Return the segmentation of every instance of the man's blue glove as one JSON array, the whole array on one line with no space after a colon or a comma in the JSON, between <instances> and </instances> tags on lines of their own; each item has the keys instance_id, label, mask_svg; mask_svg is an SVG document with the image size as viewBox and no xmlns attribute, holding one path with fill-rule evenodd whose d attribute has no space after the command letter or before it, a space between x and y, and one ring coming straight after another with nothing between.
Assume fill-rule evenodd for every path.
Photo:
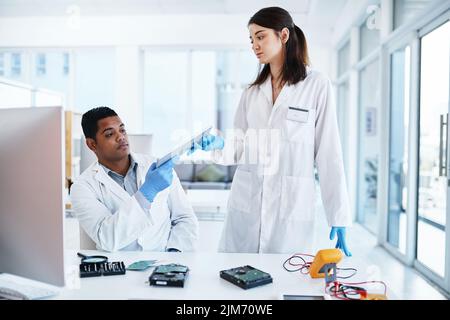
<instances>
[{"instance_id":1,"label":"man's blue glove","mask_svg":"<svg viewBox=\"0 0 450 320\"><path fill-rule=\"evenodd\" d=\"M146 175L144 184L140 188L139 190L149 202L153 202L154 199L158 193L166 188L171 185L173 177L173 173L174 159L171 159L158 168L155 168L157 164L153 162Z\"/></svg>"},{"instance_id":2,"label":"man's blue glove","mask_svg":"<svg viewBox=\"0 0 450 320\"><path fill-rule=\"evenodd\" d=\"M223 149L224 147L224 139L220 136L216 136L209 134L207 135L202 136L201 145L198 143L194 142L193 146L191 148L188 152L188 156L189 155L193 153L197 150L199 149L205 151L209 151L217 149Z\"/></svg>"},{"instance_id":3,"label":"man's blue glove","mask_svg":"<svg viewBox=\"0 0 450 320\"><path fill-rule=\"evenodd\" d=\"M332 227L330 234L330 240L333 240L337 232L337 239L336 248L340 249L344 252L346 256L353 256L347 247L345 236L346 236L346 228L344 227Z\"/></svg>"}]
</instances>

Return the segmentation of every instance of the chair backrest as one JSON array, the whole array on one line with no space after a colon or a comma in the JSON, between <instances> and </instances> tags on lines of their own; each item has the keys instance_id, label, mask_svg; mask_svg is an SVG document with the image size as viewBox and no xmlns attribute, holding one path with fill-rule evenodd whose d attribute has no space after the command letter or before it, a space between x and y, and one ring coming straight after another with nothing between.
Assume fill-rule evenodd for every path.
<instances>
[{"instance_id":1,"label":"chair backrest","mask_svg":"<svg viewBox=\"0 0 450 320\"><path fill-rule=\"evenodd\" d=\"M96 250L96 245L95 243L84 230L80 225L79 229L80 233L80 249L83 250Z\"/></svg>"},{"instance_id":2,"label":"chair backrest","mask_svg":"<svg viewBox=\"0 0 450 320\"><path fill-rule=\"evenodd\" d=\"M128 134L128 137L130 145L130 149L134 152L146 154L150 155L152 151L152 134ZM80 173L84 172L89 166L97 160L96 155L87 147L84 135L80 141Z\"/></svg>"}]
</instances>

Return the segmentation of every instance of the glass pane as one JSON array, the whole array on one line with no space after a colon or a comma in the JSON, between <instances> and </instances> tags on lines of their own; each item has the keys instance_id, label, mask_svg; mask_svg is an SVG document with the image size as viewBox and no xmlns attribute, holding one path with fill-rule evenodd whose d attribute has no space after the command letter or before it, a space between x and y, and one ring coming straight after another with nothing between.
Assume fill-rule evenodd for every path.
<instances>
[{"instance_id":1,"label":"glass pane","mask_svg":"<svg viewBox=\"0 0 450 320\"><path fill-rule=\"evenodd\" d=\"M407 203L408 144L409 112L410 76L410 48L409 46L404 49L398 50L391 55L391 77L390 90L391 94L390 101L390 136L389 181L389 191L388 232L388 242L400 250L404 254L406 253Z\"/></svg>"},{"instance_id":2,"label":"glass pane","mask_svg":"<svg viewBox=\"0 0 450 320\"><path fill-rule=\"evenodd\" d=\"M43 66L41 66L44 72L39 73L37 72L31 72L30 79L32 85L38 88L43 88L61 93L65 95L66 99L69 95L69 90L70 86L68 77L64 76L61 71L64 61L63 57L61 52L55 52L51 51L44 54L35 54L36 58L36 63L40 62L39 56L42 55L45 57ZM36 64L36 71L39 71L39 66ZM39 100L40 102L36 101L37 105L43 100Z\"/></svg>"},{"instance_id":3,"label":"glass pane","mask_svg":"<svg viewBox=\"0 0 450 320\"><path fill-rule=\"evenodd\" d=\"M242 93L245 88L255 80L258 70L258 63L254 54L249 50L241 50L231 51L227 51L219 52L217 56L217 94L219 113L219 129L223 131L233 128L234 116Z\"/></svg>"},{"instance_id":4,"label":"glass pane","mask_svg":"<svg viewBox=\"0 0 450 320\"><path fill-rule=\"evenodd\" d=\"M189 92L188 83L190 82L188 69L190 61L190 52L146 52L145 56L144 83L144 132L153 134L153 144L152 148L155 156L160 156L170 151L176 141L176 136L182 134L186 135L189 130L188 122L193 118L188 114Z\"/></svg>"},{"instance_id":5,"label":"glass pane","mask_svg":"<svg viewBox=\"0 0 450 320\"><path fill-rule=\"evenodd\" d=\"M338 76L342 75L343 74L350 69L350 42L347 42L338 52Z\"/></svg>"},{"instance_id":6,"label":"glass pane","mask_svg":"<svg viewBox=\"0 0 450 320\"><path fill-rule=\"evenodd\" d=\"M198 132L203 128L217 125L216 76L216 53L211 51L201 51L203 52L195 51L192 54L192 79L191 83L192 89L192 114L191 112L192 121L191 134Z\"/></svg>"},{"instance_id":7,"label":"glass pane","mask_svg":"<svg viewBox=\"0 0 450 320\"><path fill-rule=\"evenodd\" d=\"M11 52L3 49L0 53L0 76L17 81L22 82L26 82L26 78L28 63L27 65L29 55L25 53L15 52Z\"/></svg>"},{"instance_id":8,"label":"glass pane","mask_svg":"<svg viewBox=\"0 0 450 320\"><path fill-rule=\"evenodd\" d=\"M396 29L402 25L412 21L416 16L421 14L430 2L434 0L394 0L394 29Z\"/></svg>"},{"instance_id":9,"label":"glass pane","mask_svg":"<svg viewBox=\"0 0 450 320\"><path fill-rule=\"evenodd\" d=\"M97 48L95 49L86 49L78 50L75 54L75 79L76 79L74 96L75 100L74 110L83 113L94 107L105 106L112 107L114 110L115 89L120 90L122 88L115 88L115 54L114 49L103 49ZM61 75L62 56L58 53L58 58L61 62L55 72L58 78L64 79L63 83L67 83L68 78ZM47 86L44 88L49 88L57 91L61 91Z\"/></svg>"},{"instance_id":10,"label":"glass pane","mask_svg":"<svg viewBox=\"0 0 450 320\"><path fill-rule=\"evenodd\" d=\"M447 126L442 126L441 119L447 120L449 97L449 53L450 23L448 22L421 38L421 73L420 96L420 127L418 204L418 230L417 259L429 267L439 275L444 276L445 262L445 239L447 180L445 171L441 173L439 160L441 141L443 145L443 154L445 154L447 142L445 134Z\"/></svg>"},{"instance_id":11,"label":"glass pane","mask_svg":"<svg viewBox=\"0 0 450 320\"><path fill-rule=\"evenodd\" d=\"M40 53L36 55L36 74L37 76L41 76L45 75L46 71L46 55L42 53Z\"/></svg>"},{"instance_id":12,"label":"glass pane","mask_svg":"<svg viewBox=\"0 0 450 320\"><path fill-rule=\"evenodd\" d=\"M377 192L379 148L379 98L380 98L378 73L379 75L379 60L377 59L364 68L360 74L360 91L359 112L360 116L359 137L359 151L358 190L359 194L358 201L358 220L371 231L376 234L378 225L377 216Z\"/></svg>"},{"instance_id":13,"label":"glass pane","mask_svg":"<svg viewBox=\"0 0 450 320\"><path fill-rule=\"evenodd\" d=\"M63 61L63 64L62 69L63 75L67 76L69 73L69 63L70 65L69 53L63 53L62 57Z\"/></svg>"},{"instance_id":14,"label":"glass pane","mask_svg":"<svg viewBox=\"0 0 450 320\"><path fill-rule=\"evenodd\" d=\"M367 56L369 54L374 50L376 49L379 44L380 40L380 31L377 29L370 29L368 28L366 23L364 23L360 28L360 60Z\"/></svg>"},{"instance_id":15,"label":"glass pane","mask_svg":"<svg viewBox=\"0 0 450 320\"><path fill-rule=\"evenodd\" d=\"M19 53L12 53L11 56L11 77L20 77L22 73L22 55Z\"/></svg>"}]
</instances>

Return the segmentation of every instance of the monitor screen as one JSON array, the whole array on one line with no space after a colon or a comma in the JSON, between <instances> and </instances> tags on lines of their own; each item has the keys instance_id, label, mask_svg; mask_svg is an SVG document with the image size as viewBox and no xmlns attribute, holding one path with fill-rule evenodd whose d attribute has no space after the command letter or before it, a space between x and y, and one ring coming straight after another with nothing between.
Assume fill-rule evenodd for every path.
<instances>
[{"instance_id":1,"label":"monitor screen","mask_svg":"<svg viewBox=\"0 0 450 320\"><path fill-rule=\"evenodd\" d=\"M64 237L63 233L64 213L64 134L63 109L59 107L0 109L0 272L7 273L59 286L64 286Z\"/></svg>"}]
</instances>

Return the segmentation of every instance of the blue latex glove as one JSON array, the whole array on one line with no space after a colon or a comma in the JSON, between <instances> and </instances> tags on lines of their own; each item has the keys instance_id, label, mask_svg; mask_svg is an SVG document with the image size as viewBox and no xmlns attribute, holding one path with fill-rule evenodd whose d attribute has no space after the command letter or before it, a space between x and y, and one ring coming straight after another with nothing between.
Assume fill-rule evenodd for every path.
<instances>
[{"instance_id":1,"label":"blue latex glove","mask_svg":"<svg viewBox=\"0 0 450 320\"><path fill-rule=\"evenodd\" d=\"M197 150L199 149L205 151L209 151L217 149L223 149L224 147L224 139L220 136L216 136L209 134L208 135L204 135L202 138L201 145L197 143L194 143L190 150L188 151L188 155L192 154L193 153Z\"/></svg>"},{"instance_id":2,"label":"blue latex glove","mask_svg":"<svg viewBox=\"0 0 450 320\"><path fill-rule=\"evenodd\" d=\"M340 249L344 252L346 256L352 256L352 255L347 246L345 238L346 234L346 228L344 227L332 227L330 234L330 240L333 240L337 232L337 239L336 248Z\"/></svg>"},{"instance_id":3,"label":"blue latex glove","mask_svg":"<svg viewBox=\"0 0 450 320\"><path fill-rule=\"evenodd\" d=\"M144 184L140 188L139 190L149 202L153 202L154 199L158 193L166 188L171 185L173 177L174 158L168 161L158 168L155 168L157 164L153 162L146 175Z\"/></svg>"}]
</instances>

